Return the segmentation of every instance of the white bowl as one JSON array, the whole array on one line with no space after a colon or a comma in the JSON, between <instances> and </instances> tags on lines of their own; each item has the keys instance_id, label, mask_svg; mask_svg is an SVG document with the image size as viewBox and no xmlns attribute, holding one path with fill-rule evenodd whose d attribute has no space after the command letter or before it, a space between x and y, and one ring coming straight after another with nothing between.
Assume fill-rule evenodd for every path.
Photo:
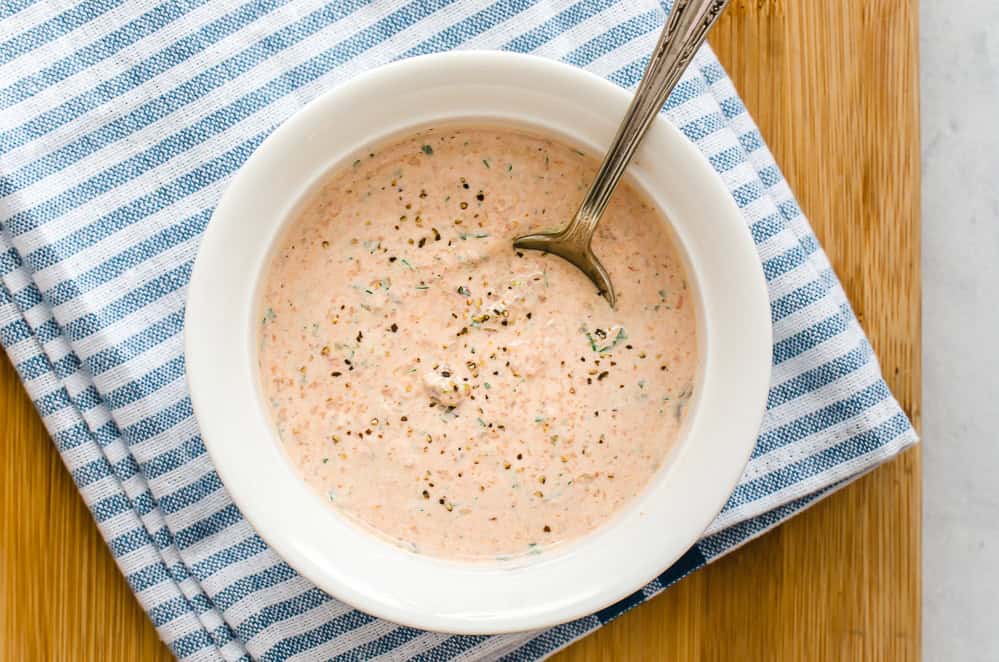
<instances>
[{"instance_id":1,"label":"white bowl","mask_svg":"<svg viewBox=\"0 0 999 662\"><path fill-rule=\"evenodd\" d=\"M513 122L554 133L602 154L630 100L630 93L580 69L536 57L492 52L458 52L410 59L371 71L318 97L277 129L239 170L222 198L205 233L190 284L186 321L187 372L193 405L210 457L233 499L262 538L294 568L330 594L370 614L413 627L453 633L478 634L520 631L553 625L593 613L634 592L675 562L701 535L734 489L754 446L765 405L771 364L770 310L761 264L745 223L725 185L696 147L663 119L656 120L630 172L671 221L688 260L697 295L701 355L697 390L684 438L649 486L612 521L578 542L535 556L494 563L465 563L417 555L378 538L347 521L304 484L282 452L263 406L256 370L256 290L272 244L296 203L322 175L373 143L407 129L460 120Z\"/></svg>"}]
</instances>

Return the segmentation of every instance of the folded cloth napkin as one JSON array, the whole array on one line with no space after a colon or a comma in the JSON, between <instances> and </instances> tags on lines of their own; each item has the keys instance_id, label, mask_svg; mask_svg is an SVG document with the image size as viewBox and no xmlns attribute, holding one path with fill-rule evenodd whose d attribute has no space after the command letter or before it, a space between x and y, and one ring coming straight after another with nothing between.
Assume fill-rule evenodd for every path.
<instances>
[{"instance_id":1,"label":"folded cloth napkin","mask_svg":"<svg viewBox=\"0 0 999 662\"><path fill-rule=\"evenodd\" d=\"M283 563L244 521L212 467L195 422L186 386L182 336L185 292L199 240L226 182L273 128L318 94L366 69L403 57L455 48L502 49L530 52L586 68L627 88L636 85L668 9L651 0L336 0L213 0L82 0L78 3L8 0L0 8L0 340L14 363L123 572L160 634L179 659L207 659L541 659L656 594L676 580L774 526L914 442L915 434L881 377L876 359L821 248L730 81L709 49L703 48L663 111L709 159L733 194L755 239L769 285L775 342L772 387L758 445L734 494L699 544L646 588L594 615L549 630L490 637L452 636L423 632L373 618L329 597Z\"/></svg>"}]
</instances>

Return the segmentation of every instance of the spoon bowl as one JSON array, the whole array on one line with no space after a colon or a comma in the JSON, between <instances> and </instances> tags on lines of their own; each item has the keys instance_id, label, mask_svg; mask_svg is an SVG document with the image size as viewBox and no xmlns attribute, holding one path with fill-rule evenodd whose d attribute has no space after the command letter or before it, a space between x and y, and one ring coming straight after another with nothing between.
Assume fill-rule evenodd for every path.
<instances>
[{"instance_id":1,"label":"spoon bowl","mask_svg":"<svg viewBox=\"0 0 999 662\"><path fill-rule=\"evenodd\" d=\"M542 233L521 236L514 241L514 248L521 249L536 250L555 254L571 263L581 270L598 287L598 293L605 297L613 309L615 307L616 296L608 273L590 247L588 239L585 243L566 237L564 231L555 233Z\"/></svg>"}]
</instances>

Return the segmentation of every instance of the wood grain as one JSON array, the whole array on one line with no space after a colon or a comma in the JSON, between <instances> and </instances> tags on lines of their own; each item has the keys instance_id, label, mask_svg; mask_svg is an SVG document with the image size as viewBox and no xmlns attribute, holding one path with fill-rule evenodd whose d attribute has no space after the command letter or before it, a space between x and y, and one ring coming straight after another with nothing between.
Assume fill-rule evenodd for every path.
<instances>
[{"instance_id":1,"label":"wood grain","mask_svg":"<svg viewBox=\"0 0 999 662\"><path fill-rule=\"evenodd\" d=\"M919 173L916 0L734 0L711 39L817 231L879 356L888 382L917 425L920 413ZM876 471L764 537L729 555L562 653L559 662L619 660L838 660L903 661L920 659L920 462L918 448ZM170 656L129 591L8 363L0 360L0 573L0 660L167 660Z\"/></svg>"}]
</instances>

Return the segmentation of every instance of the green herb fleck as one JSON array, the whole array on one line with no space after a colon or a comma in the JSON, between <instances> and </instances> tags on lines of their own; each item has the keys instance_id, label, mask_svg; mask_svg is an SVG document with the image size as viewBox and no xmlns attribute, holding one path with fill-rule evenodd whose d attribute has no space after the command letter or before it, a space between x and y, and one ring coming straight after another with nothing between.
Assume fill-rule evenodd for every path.
<instances>
[{"instance_id":1,"label":"green herb fleck","mask_svg":"<svg viewBox=\"0 0 999 662\"><path fill-rule=\"evenodd\" d=\"M620 328L613 339L607 342L607 334L603 330L598 329L592 333L584 326L580 328L587 338L592 350L599 353L610 351L621 342L627 339L627 334L624 328Z\"/></svg>"},{"instance_id":2,"label":"green herb fleck","mask_svg":"<svg viewBox=\"0 0 999 662\"><path fill-rule=\"evenodd\" d=\"M484 382L484 384L483 384L485 389L489 390L492 388L490 383L488 382Z\"/></svg>"},{"instance_id":3,"label":"green herb fleck","mask_svg":"<svg viewBox=\"0 0 999 662\"><path fill-rule=\"evenodd\" d=\"M430 286L423 284L415 286L415 289L420 290L428 290Z\"/></svg>"},{"instance_id":4,"label":"green herb fleck","mask_svg":"<svg viewBox=\"0 0 999 662\"><path fill-rule=\"evenodd\" d=\"M399 260L410 270L415 270L415 268L407 259L403 258Z\"/></svg>"},{"instance_id":5,"label":"green herb fleck","mask_svg":"<svg viewBox=\"0 0 999 662\"><path fill-rule=\"evenodd\" d=\"M478 417L477 420L480 425L480 426L485 427L487 426L486 422L480 417Z\"/></svg>"},{"instance_id":6,"label":"green herb fleck","mask_svg":"<svg viewBox=\"0 0 999 662\"><path fill-rule=\"evenodd\" d=\"M272 308L268 307L263 318L262 322L265 323L274 321L276 318L276 313Z\"/></svg>"},{"instance_id":7,"label":"green herb fleck","mask_svg":"<svg viewBox=\"0 0 999 662\"><path fill-rule=\"evenodd\" d=\"M424 144L421 149L423 153L429 156L429 155L433 155L433 148L428 144Z\"/></svg>"},{"instance_id":8,"label":"green herb fleck","mask_svg":"<svg viewBox=\"0 0 999 662\"><path fill-rule=\"evenodd\" d=\"M482 161L486 168L491 168L490 163L487 159L483 159Z\"/></svg>"},{"instance_id":9,"label":"green herb fleck","mask_svg":"<svg viewBox=\"0 0 999 662\"><path fill-rule=\"evenodd\" d=\"M357 167L361 164L361 160L359 159L358 159L353 162L353 167Z\"/></svg>"},{"instance_id":10,"label":"green herb fleck","mask_svg":"<svg viewBox=\"0 0 999 662\"><path fill-rule=\"evenodd\" d=\"M490 237L489 233L481 232L467 233L469 232L462 232L459 236L461 240L466 240L470 238L480 239Z\"/></svg>"},{"instance_id":11,"label":"green herb fleck","mask_svg":"<svg viewBox=\"0 0 999 662\"><path fill-rule=\"evenodd\" d=\"M466 287L462 285L457 288L457 293L461 295L466 297L470 297L472 295L471 294L470 290Z\"/></svg>"},{"instance_id":12,"label":"green herb fleck","mask_svg":"<svg viewBox=\"0 0 999 662\"><path fill-rule=\"evenodd\" d=\"M512 164L508 164L507 172L512 172L513 168L513 166Z\"/></svg>"},{"instance_id":13,"label":"green herb fleck","mask_svg":"<svg viewBox=\"0 0 999 662\"><path fill-rule=\"evenodd\" d=\"M329 462L329 458L328 457L324 457L322 461L324 465L325 464Z\"/></svg>"}]
</instances>

